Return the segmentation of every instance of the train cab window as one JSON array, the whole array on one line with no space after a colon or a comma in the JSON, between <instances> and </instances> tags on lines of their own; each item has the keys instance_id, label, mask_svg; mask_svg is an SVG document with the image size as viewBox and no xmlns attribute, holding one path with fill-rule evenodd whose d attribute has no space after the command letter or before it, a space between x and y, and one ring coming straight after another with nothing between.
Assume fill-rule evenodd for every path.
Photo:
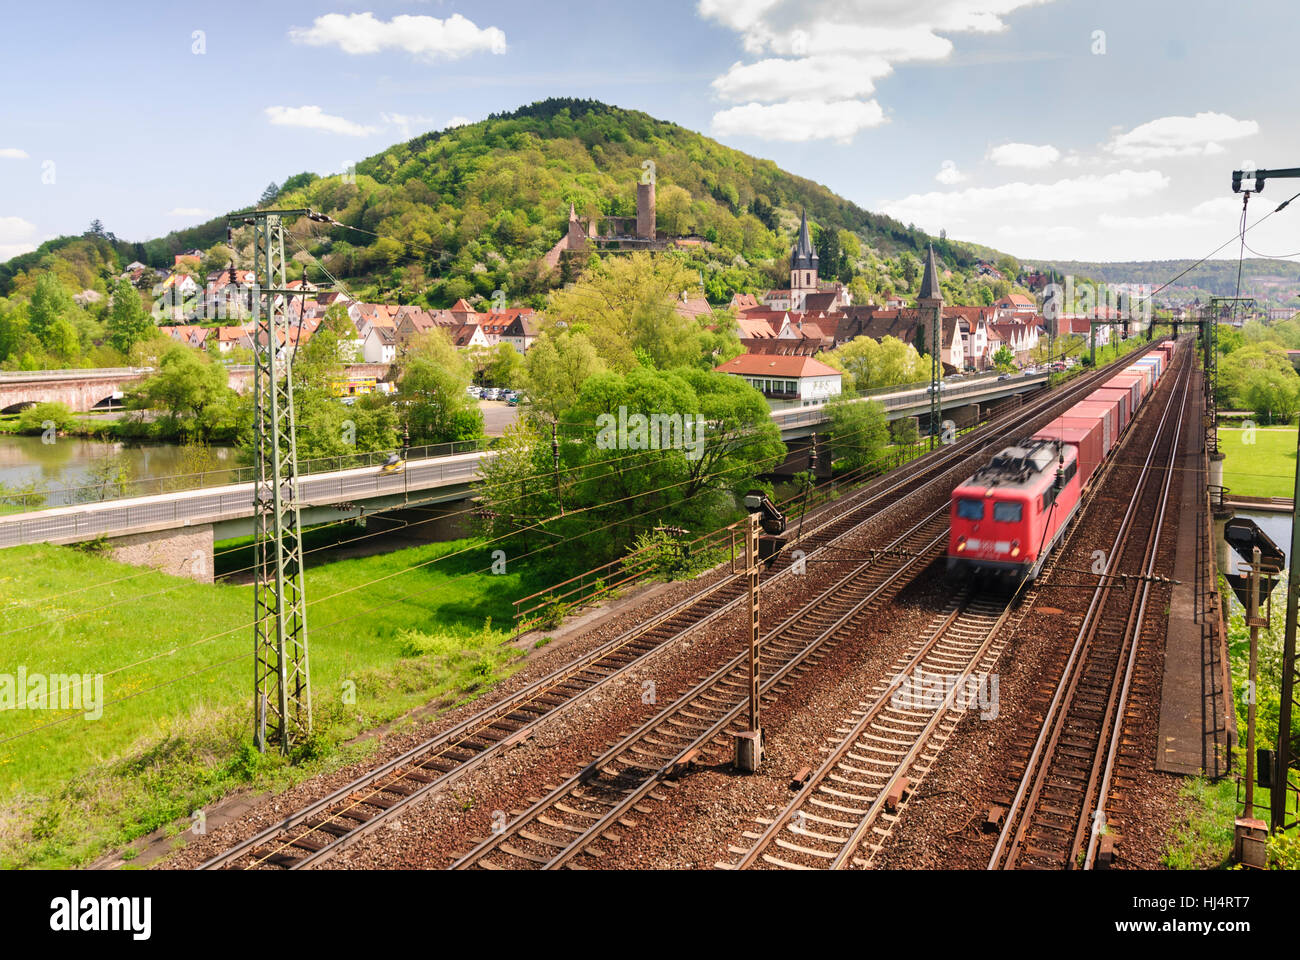
<instances>
[{"instance_id":1,"label":"train cab window","mask_svg":"<svg viewBox=\"0 0 1300 960\"><path fill-rule=\"evenodd\" d=\"M1042 500L1042 510L1045 512L1051 508L1055 502L1057 497L1057 493L1055 485L1047 487L1049 488L1044 492Z\"/></svg>"},{"instance_id":2,"label":"train cab window","mask_svg":"<svg viewBox=\"0 0 1300 960\"><path fill-rule=\"evenodd\" d=\"M1011 523L1019 523L1023 518L1023 506L1020 502L1008 501L1001 501L994 504L994 520L998 522Z\"/></svg>"},{"instance_id":3,"label":"train cab window","mask_svg":"<svg viewBox=\"0 0 1300 960\"><path fill-rule=\"evenodd\" d=\"M979 521L984 519L984 505L982 500L965 498L958 500L958 516L962 519L974 521Z\"/></svg>"}]
</instances>

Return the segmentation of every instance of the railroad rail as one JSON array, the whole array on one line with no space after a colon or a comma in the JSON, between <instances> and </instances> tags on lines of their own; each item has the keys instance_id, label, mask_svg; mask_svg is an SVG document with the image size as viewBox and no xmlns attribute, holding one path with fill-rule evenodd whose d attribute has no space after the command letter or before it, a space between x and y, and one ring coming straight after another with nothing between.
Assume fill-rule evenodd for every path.
<instances>
[{"instance_id":1,"label":"railroad rail","mask_svg":"<svg viewBox=\"0 0 1300 960\"><path fill-rule=\"evenodd\" d=\"M509 696L204 862L199 869L252 868L301 869L319 864L373 831L405 807L442 789L492 757L526 740L537 725L578 703L599 688L645 662L671 640L712 623L738 607L744 598L743 578L729 578L713 584ZM940 482L953 467L1019 434L1037 419L1051 416L1110 373L1106 369L1081 379L1061 392L1010 411L955 443L909 464L900 472L869 483L860 490L809 515L813 523L780 552L765 583L770 587L790 570L794 548L803 549L808 560L869 521Z\"/></svg>"},{"instance_id":2,"label":"railroad rail","mask_svg":"<svg viewBox=\"0 0 1300 960\"><path fill-rule=\"evenodd\" d=\"M874 686L847 729L841 728L839 742L776 818L761 820L764 831L744 833L753 843L748 848L732 846L737 862L717 864L721 868L844 869L851 866L867 868L889 834L910 794L920 782L967 709L971 681L982 683L1001 655L1010 631L1003 628L1032 604L1032 595L974 598L964 589ZM858 855L868 835L867 849Z\"/></svg>"},{"instance_id":3,"label":"railroad rail","mask_svg":"<svg viewBox=\"0 0 1300 960\"><path fill-rule=\"evenodd\" d=\"M453 865L453 870L474 867L493 869L559 868L572 864L577 855L602 856L596 840L618 841L615 826L627 823L632 812L647 812L642 802L660 787L706 756L729 731L739 732L748 706L748 655L738 655L595 760L474 847ZM771 698L805 669L816 664L834 644L848 636L862 614L896 595L917 572L939 556L946 541L948 507L944 506L896 537L875 557L857 564L853 570L762 637L760 647L761 696Z\"/></svg>"},{"instance_id":4,"label":"railroad rail","mask_svg":"<svg viewBox=\"0 0 1300 960\"><path fill-rule=\"evenodd\" d=\"M1166 468L1181 438L1189 385L1190 350L1182 350L1178 369L1184 375L1163 378L1173 384L1110 550L1050 701L1032 713L1045 718L1028 756L989 863L989 869L1093 867L1108 835L1105 819L1107 799L1122 767L1133 765L1126 759L1125 740L1140 737L1127 724L1132 693L1155 694L1155 679L1139 671L1144 640L1158 626L1146 617L1175 471Z\"/></svg>"}]
</instances>

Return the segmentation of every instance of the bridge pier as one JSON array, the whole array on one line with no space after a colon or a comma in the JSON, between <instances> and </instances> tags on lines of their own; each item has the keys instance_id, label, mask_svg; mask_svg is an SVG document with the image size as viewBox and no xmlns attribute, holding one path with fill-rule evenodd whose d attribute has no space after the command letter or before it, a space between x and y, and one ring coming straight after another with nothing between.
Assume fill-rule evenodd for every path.
<instances>
[{"instance_id":1,"label":"bridge pier","mask_svg":"<svg viewBox=\"0 0 1300 960\"><path fill-rule=\"evenodd\" d=\"M467 537L473 534L471 509L473 501L470 497L462 500L444 502L417 507L391 510L367 515L365 521L367 534L390 531L394 536L420 543L441 542Z\"/></svg>"},{"instance_id":2,"label":"bridge pier","mask_svg":"<svg viewBox=\"0 0 1300 960\"><path fill-rule=\"evenodd\" d=\"M107 539L108 555L115 561L135 566L149 567L176 576L187 577L201 583L212 583L214 579L213 525L205 524L116 537Z\"/></svg>"},{"instance_id":3,"label":"bridge pier","mask_svg":"<svg viewBox=\"0 0 1300 960\"><path fill-rule=\"evenodd\" d=\"M809 471L811 464L811 438L801 438L787 441L787 458L770 472L773 476L792 477L799 473ZM818 458L816 477L820 479L829 479L833 474L831 467L834 454L829 438L822 434L817 434Z\"/></svg>"},{"instance_id":4,"label":"bridge pier","mask_svg":"<svg viewBox=\"0 0 1300 960\"><path fill-rule=\"evenodd\" d=\"M979 424L981 411L979 403L973 403L944 412L944 418L950 420L960 429L970 428Z\"/></svg>"}]
</instances>

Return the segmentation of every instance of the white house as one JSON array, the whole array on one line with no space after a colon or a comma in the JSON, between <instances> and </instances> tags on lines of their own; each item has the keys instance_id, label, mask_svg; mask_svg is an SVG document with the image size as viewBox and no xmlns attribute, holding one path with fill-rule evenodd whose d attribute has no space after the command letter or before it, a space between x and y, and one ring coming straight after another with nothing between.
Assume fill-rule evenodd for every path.
<instances>
[{"instance_id":1,"label":"white house","mask_svg":"<svg viewBox=\"0 0 1300 960\"><path fill-rule=\"evenodd\" d=\"M397 348L397 339L394 329L380 326L372 326L364 341L364 358L366 363L392 363L396 360Z\"/></svg>"},{"instance_id":2,"label":"white house","mask_svg":"<svg viewBox=\"0 0 1300 960\"><path fill-rule=\"evenodd\" d=\"M808 406L825 402L842 393L842 378L839 371L810 357L795 356L744 354L715 368L719 372L739 376L766 396L775 409L793 406Z\"/></svg>"}]
</instances>

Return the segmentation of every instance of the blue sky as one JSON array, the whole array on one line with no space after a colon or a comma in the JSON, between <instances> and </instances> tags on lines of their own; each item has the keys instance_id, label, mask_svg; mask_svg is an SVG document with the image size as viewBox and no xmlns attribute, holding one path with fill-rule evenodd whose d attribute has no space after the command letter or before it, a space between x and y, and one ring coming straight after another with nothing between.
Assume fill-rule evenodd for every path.
<instances>
[{"instance_id":1,"label":"blue sky","mask_svg":"<svg viewBox=\"0 0 1300 960\"><path fill-rule=\"evenodd\" d=\"M1267 167L1300 165L1300 135L1293 118L1295 13L1281 0L1221 4L1060 0L669 0L661 3L403 2L61 3L11 5L0 41L0 77L7 96L0 133L0 259L63 232L79 232L96 216L121 237L144 240L249 202L269 183L305 169L327 174L415 134L552 96L592 97L679 123L823 183L866 208L1029 258L1159 259L1202 255L1235 233L1240 204L1228 189L1230 171L1248 162ZM1250 235L1255 250L1277 255L1300 250L1300 215L1289 209ZM1299 189L1279 180L1252 204L1252 221Z\"/></svg>"}]
</instances>

